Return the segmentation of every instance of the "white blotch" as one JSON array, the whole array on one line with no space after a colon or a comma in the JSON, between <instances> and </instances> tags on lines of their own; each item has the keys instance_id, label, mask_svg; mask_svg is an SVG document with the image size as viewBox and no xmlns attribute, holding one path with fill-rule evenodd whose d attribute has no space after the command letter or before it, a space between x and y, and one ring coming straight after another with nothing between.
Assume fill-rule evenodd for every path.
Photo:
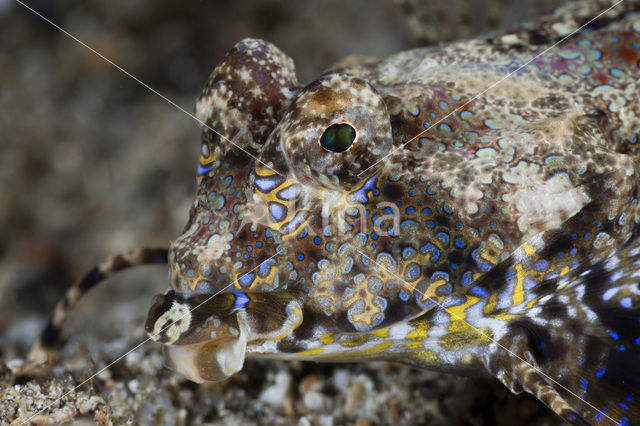
<instances>
[{"instance_id":1,"label":"white blotch","mask_svg":"<svg viewBox=\"0 0 640 426\"><path fill-rule=\"evenodd\" d=\"M174 301L170 309L160 316L156 321L154 325L154 329L152 335L152 339L157 340L162 332L164 332L168 339L167 344L171 344L178 340L178 339L184 332L188 330L191 322L191 313L188 306ZM166 325L170 323L172 324L165 330Z\"/></svg>"},{"instance_id":2,"label":"white blotch","mask_svg":"<svg viewBox=\"0 0 640 426\"><path fill-rule=\"evenodd\" d=\"M196 247L194 250L197 254L197 261L199 264L210 263L222 257L225 252L231 248L231 247L228 243L233 236L229 233L223 235L217 234L212 235L208 240L205 246Z\"/></svg>"},{"instance_id":3,"label":"white blotch","mask_svg":"<svg viewBox=\"0 0 640 426\"><path fill-rule=\"evenodd\" d=\"M525 235L529 235L560 226L563 221L575 214L590 201L581 187L574 187L568 177L564 174L558 174L544 181L535 178L539 175L537 171L539 166L529 165L520 166L521 161L514 171L503 173L503 178L506 182L515 184L519 187L513 195L511 202L519 213L518 226Z\"/></svg>"}]
</instances>

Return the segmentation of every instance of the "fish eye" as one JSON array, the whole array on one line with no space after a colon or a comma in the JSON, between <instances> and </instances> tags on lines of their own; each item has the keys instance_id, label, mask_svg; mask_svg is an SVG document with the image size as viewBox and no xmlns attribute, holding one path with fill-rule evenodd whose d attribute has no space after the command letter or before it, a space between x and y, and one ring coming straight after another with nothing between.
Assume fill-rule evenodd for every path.
<instances>
[{"instance_id":1,"label":"fish eye","mask_svg":"<svg viewBox=\"0 0 640 426\"><path fill-rule=\"evenodd\" d=\"M343 152L349 149L353 143L356 137L356 131L354 127L346 123L340 123L338 124L333 124L325 129L320 139L320 143L323 148L329 151L339 153Z\"/></svg>"}]
</instances>

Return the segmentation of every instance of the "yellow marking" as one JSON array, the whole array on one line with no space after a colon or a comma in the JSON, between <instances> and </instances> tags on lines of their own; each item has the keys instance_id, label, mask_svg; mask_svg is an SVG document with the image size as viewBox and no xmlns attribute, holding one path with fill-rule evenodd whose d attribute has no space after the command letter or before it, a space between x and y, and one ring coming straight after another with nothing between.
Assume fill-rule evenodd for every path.
<instances>
[{"instance_id":1,"label":"yellow marking","mask_svg":"<svg viewBox=\"0 0 640 426\"><path fill-rule=\"evenodd\" d=\"M364 335L353 337L354 338L344 340L340 342L340 345L347 347L353 347L360 346L367 342L369 339L369 335L365 334L362 334Z\"/></svg>"},{"instance_id":2,"label":"yellow marking","mask_svg":"<svg viewBox=\"0 0 640 426\"><path fill-rule=\"evenodd\" d=\"M564 266L560 272L560 276L563 276L567 274L570 270L571 269L567 266L565 266L565 268Z\"/></svg>"},{"instance_id":3,"label":"yellow marking","mask_svg":"<svg viewBox=\"0 0 640 426\"><path fill-rule=\"evenodd\" d=\"M278 267L273 265L270 269L269 274L265 277L256 276L252 284L248 288L244 288L240 283L238 278L246 273L242 272L235 273L233 283L236 288L244 291L247 290L255 290L260 288L260 286L266 283L270 284L275 280L275 276L278 272Z\"/></svg>"},{"instance_id":4,"label":"yellow marking","mask_svg":"<svg viewBox=\"0 0 640 426\"><path fill-rule=\"evenodd\" d=\"M299 183L297 181L292 179L286 178L281 184L271 189L269 192L265 193L258 191L254 192L258 195L267 203L270 201L274 201L289 206L290 203L277 198L276 195L280 190L285 188L291 185ZM264 177L270 177L274 175L271 172L267 173L261 172L266 169L256 167L255 171L257 176ZM292 217L290 211L288 211L287 218ZM284 223L284 218L283 220L277 223Z\"/></svg>"},{"instance_id":5,"label":"yellow marking","mask_svg":"<svg viewBox=\"0 0 640 426\"><path fill-rule=\"evenodd\" d=\"M532 256L536 256L536 253L534 247L529 244L525 243L523 246L523 248L528 255Z\"/></svg>"},{"instance_id":6,"label":"yellow marking","mask_svg":"<svg viewBox=\"0 0 640 426\"><path fill-rule=\"evenodd\" d=\"M319 348L312 349L305 351L297 353L296 355L303 356L312 356L321 354L323 352L323 348L321 347L317 347Z\"/></svg>"},{"instance_id":7,"label":"yellow marking","mask_svg":"<svg viewBox=\"0 0 640 426\"><path fill-rule=\"evenodd\" d=\"M287 201L279 199L276 195L280 190L292 185L299 184L296 180L287 178L284 182L266 193L259 191L254 192L263 200L266 206L270 202L277 202L283 205L287 208L287 214L281 221L275 221L268 212L266 214L270 227L282 233L283 240L298 236L309 224L312 218L310 214L292 231L285 233L282 229L295 218L298 213L311 210L307 208L295 209L296 201ZM255 171L257 176L264 177L268 177L272 176L271 171L263 168L256 167Z\"/></svg>"},{"instance_id":8,"label":"yellow marking","mask_svg":"<svg viewBox=\"0 0 640 426\"><path fill-rule=\"evenodd\" d=\"M354 358L368 357L380 354L386 349L393 344L393 341L386 341L378 344L370 348L352 351L344 353L336 353L323 355L321 359L349 358L353 359Z\"/></svg>"},{"instance_id":9,"label":"yellow marking","mask_svg":"<svg viewBox=\"0 0 640 426\"><path fill-rule=\"evenodd\" d=\"M481 258L487 261L492 265L494 265L498 263L498 260L497 256L490 256L487 250L486 250L481 253Z\"/></svg>"},{"instance_id":10,"label":"yellow marking","mask_svg":"<svg viewBox=\"0 0 640 426\"><path fill-rule=\"evenodd\" d=\"M202 166L205 166L215 161L216 159L215 150L211 150L209 157L207 157L205 158L202 154L200 157L200 162Z\"/></svg>"},{"instance_id":11,"label":"yellow marking","mask_svg":"<svg viewBox=\"0 0 640 426\"><path fill-rule=\"evenodd\" d=\"M368 285L369 281L372 277L367 278L361 277L357 277L353 281L355 285L353 286L354 292L350 299L342 301L341 305L346 311L354 304L360 301L364 302L366 308L361 313L353 314L352 319L355 322L361 322L367 325L372 325L374 315L382 312L382 308L376 305L375 302L377 294L372 293ZM363 291L364 295L360 296Z\"/></svg>"},{"instance_id":12,"label":"yellow marking","mask_svg":"<svg viewBox=\"0 0 640 426\"><path fill-rule=\"evenodd\" d=\"M501 312L506 312L507 309L522 304L525 298L524 281L528 276L535 280L541 280L543 273L531 270L524 270L521 264L516 264L515 267L516 277L516 281L512 296L513 298L513 304L508 308L502 309ZM515 316L511 314L506 314L502 313L494 314L493 313L498 302L498 293L494 293L490 297L489 301L483 310L484 313L497 319L508 320L515 318ZM538 300L540 296L525 305L527 309L533 306ZM533 250L532 246L528 245L528 249L525 247L526 250Z\"/></svg>"},{"instance_id":13,"label":"yellow marking","mask_svg":"<svg viewBox=\"0 0 640 426\"><path fill-rule=\"evenodd\" d=\"M428 252L422 256L419 252L418 256L414 259L407 261L401 260L402 264L398 268L399 271L401 271L399 275L400 277L405 276L406 269L411 263L415 262L419 264L425 264L430 261L432 256L432 252ZM411 294L415 293L415 288L421 280L417 279L410 283L404 280L401 280L401 284L404 288L408 289ZM387 274L383 267L383 277L389 279L397 279L398 276L394 274ZM427 298L431 296L435 290L429 290L431 287L431 283L427 291L430 294L423 294L423 302Z\"/></svg>"},{"instance_id":14,"label":"yellow marking","mask_svg":"<svg viewBox=\"0 0 640 426\"><path fill-rule=\"evenodd\" d=\"M388 337L389 333L389 329L387 328L379 330L377 330L369 333L376 336L385 338Z\"/></svg>"},{"instance_id":15,"label":"yellow marking","mask_svg":"<svg viewBox=\"0 0 640 426\"><path fill-rule=\"evenodd\" d=\"M524 297L523 282L526 276L521 264L515 265L516 273L516 284L514 289L513 298L513 306L516 306L520 304L524 301Z\"/></svg>"},{"instance_id":16,"label":"yellow marking","mask_svg":"<svg viewBox=\"0 0 640 426\"><path fill-rule=\"evenodd\" d=\"M543 295L540 295L535 298L526 305L526 309L529 309L533 307Z\"/></svg>"},{"instance_id":17,"label":"yellow marking","mask_svg":"<svg viewBox=\"0 0 640 426\"><path fill-rule=\"evenodd\" d=\"M435 292L438 287L447 283L448 282L444 279L439 279L435 281L431 283L430 283L427 289L428 290L423 293L422 301L424 301L431 297L436 296Z\"/></svg>"},{"instance_id":18,"label":"yellow marking","mask_svg":"<svg viewBox=\"0 0 640 426\"><path fill-rule=\"evenodd\" d=\"M505 321L511 320L517 317L517 315L503 313L510 308L502 309L496 313L493 312L497 304L497 296L495 293L491 298L489 303L484 309L484 313L489 316L493 318ZM490 307L490 309L486 308Z\"/></svg>"},{"instance_id":19,"label":"yellow marking","mask_svg":"<svg viewBox=\"0 0 640 426\"><path fill-rule=\"evenodd\" d=\"M427 240L431 243L441 252L445 251L442 246L441 241L436 238L431 239Z\"/></svg>"},{"instance_id":20,"label":"yellow marking","mask_svg":"<svg viewBox=\"0 0 640 426\"><path fill-rule=\"evenodd\" d=\"M474 296L466 295L467 299L464 304L449 307L445 309L447 313L451 316L451 324L449 328L450 330L457 321L464 321L466 317L465 310L480 301L480 299Z\"/></svg>"},{"instance_id":21,"label":"yellow marking","mask_svg":"<svg viewBox=\"0 0 640 426\"><path fill-rule=\"evenodd\" d=\"M302 323L303 319L302 309L298 307L294 307L293 311L289 314L283 325L282 329L282 333L272 337L267 338L270 340L279 340L284 338L291 334L292 330L296 329ZM287 324L290 318L294 316L297 315L298 319L295 323ZM288 325L285 329L284 325Z\"/></svg>"},{"instance_id":22,"label":"yellow marking","mask_svg":"<svg viewBox=\"0 0 640 426\"><path fill-rule=\"evenodd\" d=\"M500 314L491 315L491 317L499 320L508 321L516 318L518 315L502 313L498 313Z\"/></svg>"},{"instance_id":23,"label":"yellow marking","mask_svg":"<svg viewBox=\"0 0 640 426\"><path fill-rule=\"evenodd\" d=\"M453 323L449 328L454 330L440 338L438 344L447 350L456 351L471 347L475 347L485 345L493 342L493 333L491 329L486 327L478 328L471 326L465 322L459 321L457 323Z\"/></svg>"},{"instance_id":24,"label":"yellow marking","mask_svg":"<svg viewBox=\"0 0 640 426\"><path fill-rule=\"evenodd\" d=\"M420 349L423 347L423 343L420 341L415 341L405 344L405 346L408 349Z\"/></svg>"},{"instance_id":25,"label":"yellow marking","mask_svg":"<svg viewBox=\"0 0 640 426\"><path fill-rule=\"evenodd\" d=\"M279 190L283 189L295 183L296 182L287 178L283 183L274 188L270 191L268 193L264 193L260 191L255 192L258 196L264 200L265 204L272 201L277 202L284 205L288 207L293 203L279 199L276 195ZM281 224L285 223L285 219L292 218L294 216L288 208L287 215L281 220L277 222L269 215L272 222L276 223Z\"/></svg>"},{"instance_id":26,"label":"yellow marking","mask_svg":"<svg viewBox=\"0 0 640 426\"><path fill-rule=\"evenodd\" d=\"M496 265L499 261L499 257L503 250L499 247L490 239L487 243L482 249L480 253L480 257L488 262L492 265ZM496 254L492 256L490 253L492 251Z\"/></svg>"},{"instance_id":27,"label":"yellow marking","mask_svg":"<svg viewBox=\"0 0 640 426\"><path fill-rule=\"evenodd\" d=\"M484 306L483 312L487 315L491 314L494 311L497 304L497 299L498 295L494 292L490 297L489 301L485 307Z\"/></svg>"},{"instance_id":28,"label":"yellow marking","mask_svg":"<svg viewBox=\"0 0 640 426\"><path fill-rule=\"evenodd\" d=\"M440 364L441 360L435 352L431 350L421 350L411 354L412 358L423 363L423 365L428 366L435 366Z\"/></svg>"},{"instance_id":29,"label":"yellow marking","mask_svg":"<svg viewBox=\"0 0 640 426\"><path fill-rule=\"evenodd\" d=\"M555 291L558 292L565 289L565 288L574 283L577 279L577 278L578 277L574 276L567 280L567 281L565 284L557 288Z\"/></svg>"},{"instance_id":30,"label":"yellow marking","mask_svg":"<svg viewBox=\"0 0 640 426\"><path fill-rule=\"evenodd\" d=\"M274 170L263 167L259 164L258 163L255 167L255 173L261 177L268 177L272 175L273 175L273 171Z\"/></svg>"},{"instance_id":31,"label":"yellow marking","mask_svg":"<svg viewBox=\"0 0 640 426\"><path fill-rule=\"evenodd\" d=\"M333 335L331 332L320 337L318 340L322 342L323 344L328 345L334 342Z\"/></svg>"},{"instance_id":32,"label":"yellow marking","mask_svg":"<svg viewBox=\"0 0 640 426\"><path fill-rule=\"evenodd\" d=\"M427 330L423 328L418 328L408 333L406 337L411 340L423 340L427 338Z\"/></svg>"}]
</instances>

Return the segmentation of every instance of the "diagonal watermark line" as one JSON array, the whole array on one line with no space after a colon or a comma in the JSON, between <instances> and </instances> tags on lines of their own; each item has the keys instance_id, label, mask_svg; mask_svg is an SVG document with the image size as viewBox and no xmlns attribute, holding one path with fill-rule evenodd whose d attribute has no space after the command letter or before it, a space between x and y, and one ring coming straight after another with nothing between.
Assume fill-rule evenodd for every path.
<instances>
[{"instance_id":1,"label":"diagonal watermark line","mask_svg":"<svg viewBox=\"0 0 640 426\"><path fill-rule=\"evenodd\" d=\"M469 326L481 335L491 341L514 357L526 364L547 380L552 382L564 390L583 402L596 411L611 420L614 424L618 423L614 419L607 415L604 410L599 409L567 388L535 366L530 363L488 335L484 333L477 327L471 324L454 312L449 312L448 310L449 315ZM401 277L360 250L356 248L359 253L373 263L398 279L403 283L410 287L412 285ZM448 309L432 297L430 299L440 308L445 310ZM421 295L427 297L424 293L414 288L414 291Z\"/></svg>"},{"instance_id":2,"label":"diagonal watermark line","mask_svg":"<svg viewBox=\"0 0 640 426\"><path fill-rule=\"evenodd\" d=\"M224 140L230 143L270 170L279 175L277 171L267 165L225 136L221 134L197 117L127 71L103 55L24 3L20 0L15 1L21 5L107 62L176 108L192 118ZM527 66L536 59L549 51L624 1L621 0L603 11L586 23L526 62L518 68L497 81L427 128L390 152L375 163L358 174L362 174L401 148L413 141L493 88L500 84L512 75ZM459 320L465 323L512 355L531 367L542 376L556 384L615 423L613 419L532 365L490 337L483 333L475 327L456 315L451 314ZM21 424L25 424L35 416L50 407L63 397L74 391L133 351L137 349L152 338L148 338L106 366L74 388L34 414ZM230 283L225 287L217 292L189 311L192 312L234 284ZM388 272L408 284L405 280L387 269ZM368 258L377 265L382 266L365 254L360 252L364 256ZM251 272L262 265L263 262L247 273ZM265 260L275 257L277 253ZM438 302L434 301L440 307L444 309ZM168 324L161 332L170 326Z\"/></svg>"},{"instance_id":3,"label":"diagonal watermark line","mask_svg":"<svg viewBox=\"0 0 640 426\"><path fill-rule=\"evenodd\" d=\"M516 73L526 67L535 60L549 51L556 47L567 39L583 29L609 11L623 2L625 0L620 0L609 7L581 26L538 54L533 57L513 71L496 81L452 111L421 132L414 136L406 142L394 148L388 153L377 161L359 173L358 176L360 176L364 173L390 156L397 151L421 136L446 119L474 101L487 92L497 86Z\"/></svg>"},{"instance_id":4,"label":"diagonal watermark line","mask_svg":"<svg viewBox=\"0 0 640 426\"><path fill-rule=\"evenodd\" d=\"M119 70L126 75L182 112L192 118L227 142L231 144L249 156L268 169L279 175L277 171L263 162L230 139L214 129L205 122L170 99L161 93L106 57L102 54L61 27L32 8L20 0L14 0L18 3L51 25L111 65Z\"/></svg>"},{"instance_id":5,"label":"diagonal watermark line","mask_svg":"<svg viewBox=\"0 0 640 426\"><path fill-rule=\"evenodd\" d=\"M113 361L96 372L76 386L44 407L38 410L17 426L23 426L36 416L54 405L63 398L78 389L98 375L123 359L129 354L145 344L153 338L148 337L147 338L125 353ZM196 306L189 310L189 312L179 317L176 321L170 322L157 333L159 335L176 322L181 320L212 299L233 285L233 281L212 295ZM241 275L243 277L261 267L264 263L278 255L278 253L276 253L259 263L257 266Z\"/></svg>"}]
</instances>

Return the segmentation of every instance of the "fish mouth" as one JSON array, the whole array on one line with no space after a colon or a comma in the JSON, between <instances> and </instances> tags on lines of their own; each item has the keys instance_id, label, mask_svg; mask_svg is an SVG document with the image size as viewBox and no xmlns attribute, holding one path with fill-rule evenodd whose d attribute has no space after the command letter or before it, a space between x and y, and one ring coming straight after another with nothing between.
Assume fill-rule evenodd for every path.
<instances>
[{"instance_id":1,"label":"fish mouth","mask_svg":"<svg viewBox=\"0 0 640 426\"><path fill-rule=\"evenodd\" d=\"M247 344L246 333L240 333L239 338L223 338L198 344L171 346L164 346L165 360L165 366L183 375L187 378L197 383L223 381L242 369L244 363Z\"/></svg>"},{"instance_id":2,"label":"fish mouth","mask_svg":"<svg viewBox=\"0 0 640 426\"><path fill-rule=\"evenodd\" d=\"M164 294L157 295L148 315L145 328L149 338L164 345L166 364L169 368L182 374L191 380L200 383L207 381L214 382L224 380L242 369L247 353L247 346L257 342L276 341L289 335L302 321L302 302L297 297L297 292L281 291L265 293L248 293L236 291L211 295L203 294L177 293L173 289Z\"/></svg>"}]
</instances>

